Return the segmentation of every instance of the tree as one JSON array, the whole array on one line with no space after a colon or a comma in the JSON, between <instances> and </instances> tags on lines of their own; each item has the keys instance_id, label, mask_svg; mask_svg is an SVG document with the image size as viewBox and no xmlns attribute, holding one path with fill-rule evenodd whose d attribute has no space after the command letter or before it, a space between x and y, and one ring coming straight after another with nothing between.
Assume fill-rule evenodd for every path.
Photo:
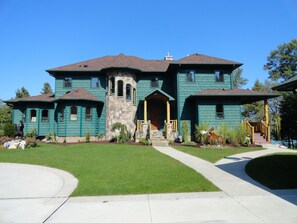
<instances>
[{"instance_id":1,"label":"tree","mask_svg":"<svg viewBox=\"0 0 297 223\"><path fill-rule=\"evenodd\" d=\"M21 89L17 89L16 93L16 97L14 98L19 98L30 97L30 95L28 91L29 90L26 90L23 86Z\"/></svg>"},{"instance_id":2,"label":"tree","mask_svg":"<svg viewBox=\"0 0 297 223\"><path fill-rule=\"evenodd\" d=\"M233 87L236 88L240 88L245 85L247 84L248 80L248 79L242 77L242 72L244 71L240 68L237 69L232 72L233 78Z\"/></svg>"},{"instance_id":3,"label":"tree","mask_svg":"<svg viewBox=\"0 0 297 223\"><path fill-rule=\"evenodd\" d=\"M11 123L11 108L9 106L5 105L0 107L0 136L3 136L4 134L4 128L7 124Z\"/></svg>"},{"instance_id":4,"label":"tree","mask_svg":"<svg viewBox=\"0 0 297 223\"><path fill-rule=\"evenodd\" d=\"M278 80L280 79L287 80L291 77L297 74L297 39L293 39L291 42L282 44L283 45L279 45L277 49L270 52L270 54L267 58L267 62L264 66L264 70L268 70L271 80Z\"/></svg>"},{"instance_id":5,"label":"tree","mask_svg":"<svg viewBox=\"0 0 297 223\"><path fill-rule=\"evenodd\" d=\"M47 82L45 82L42 89L41 94L52 94L53 92L53 91L49 83Z\"/></svg>"}]
</instances>

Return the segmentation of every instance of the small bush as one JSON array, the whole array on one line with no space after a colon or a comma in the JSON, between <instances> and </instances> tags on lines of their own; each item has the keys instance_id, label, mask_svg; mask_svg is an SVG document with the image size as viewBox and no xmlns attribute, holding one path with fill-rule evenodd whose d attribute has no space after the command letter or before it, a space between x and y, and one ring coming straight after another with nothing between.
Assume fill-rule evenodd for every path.
<instances>
[{"instance_id":1,"label":"small bush","mask_svg":"<svg viewBox=\"0 0 297 223\"><path fill-rule=\"evenodd\" d=\"M98 136L98 140L103 140L105 136L105 133L99 133Z\"/></svg>"},{"instance_id":2,"label":"small bush","mask_svg":"<svg viewBox=\"0 0 297 223\"><path fill-rule=\"evenodd\" d=\"M26 144L26 148L32 148L37 146L37 141L36 137L27 137L25 138Z\"/></svg>"},{"instance_id":3,"label":"small bush","mask_svg":"<svg viewBox=\"0 0 297 223\"><path fill-rule=\"evenodd\" d=\"M1 137L0 138L0 143L1 145L4 144L4 143L12 140L12 138L5 136Z\"/></svg>"},{"instance_id":4,"label":"small bush","mask_svg":"<svg viewBox=\"0 0 297 223\"><path fill-rule=\"evenodd\" d=\"M36 138L37 136L37 132L35 128L34 129L30 129L25 135L25 138Z\"/></svg>"},{"instance_id":5,"label":"small bush","mask_svg":"<svg viewBox=\"0 0 297 223\"><path fill-rule=\"evenodd\" d=\"M141 143L147 146L148 145L152 144L151 143L150 141L144 138L140 138L139 141Z\"/></svg>"},{"instance_id":6,"label":"small bush","mask_svg":"<svg viewBox=\"0 0 297 223\"><path fill-rule=\"evenodd\" d=\"M118 132L118 133L116 137L116 142L122 144L122 143L126 143L130 141L131 140L131 136L132 136L130 132L127 129L126 125L119 122L117 122L113 124L111 131L114 132Z\"/></svg>"},{"instance_id":7,"label":"small bush","mask_svg":"<svg viewBox=\"0 0 297 223\"><path fill-rule=\"evenodd\" d=\"M219 126L217 131L218 135L222 137L223 143L226 143L226 141L230 141L230 131L231 131L227 123L224 123Z\"/></svg>"},{"instance_id":8,"label":"small bush","mask_svg":"<svg viewBox=\"0 0 297 223\"><path fill-rule=\"evenodd\" d=\"M186 146L195 146L198 144L192 141L187 141L189 142L185 142L181 143L181 145Z\"/></svg>"},{"instance_id":9,"label":"small bush","mask_svg":"<svg viewBox=\"0 0 297 223\"><path fill-rule=\"evenodd\" d=\"M209 138L208 134L203 134L203 131L208 131L209 129L209 125L206 123L202 123L198 126L199 125L195 125L195 137L196 141L203 144L207 144L209 140Z\"/></svg>"},{"instance_id":10,"label":"small bush","mask_svg":"<svg viewBox=\"0 0 297 223\"><path fill-rule=\"evenodd\" d=\"M189 131L188 122L186 121L182 121L182 138L183 142L188 142Z\"/></svg>"},{"instance_id":11,"label":"small bush","mask_svg":"<svg viewBox=\"0 0 297 223\"><path fill-rule=\"evenodd\" d=\"M49 132L46 136L47 143L48 142L57 143L57 136L55 132L53 131Z\"/></svg>"},{"instance_id":12,"label":"small bush","mask_svg":"<svg viewBox=\"0 0 297 223\"><path fill-rule=\"evenodd\" d=\"M9 138L14 138L16 134L16 125L14 124L8 123L7 122L4 126L3 132L4 136L11 137Z\"/></svg>"},{"instance_id":13,"label":"small bush","mask_svg":"<svg viewBox=\"0 0 297 223\"><path fill-rule=\"evenodd\" d=\"M90 131L87 131L86 134L86 143L90 143Z\"/></svg>"}]
</instances>

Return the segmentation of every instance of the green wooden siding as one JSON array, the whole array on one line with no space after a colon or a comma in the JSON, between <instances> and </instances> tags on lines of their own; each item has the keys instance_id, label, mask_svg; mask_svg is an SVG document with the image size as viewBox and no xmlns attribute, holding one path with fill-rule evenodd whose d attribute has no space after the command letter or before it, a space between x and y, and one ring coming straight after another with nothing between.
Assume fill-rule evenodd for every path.
<instances>
[{"instance_id":1,"label":"green wooden siding","mask_svg":"<svg viewBox=\"0 0 297 223\"><path fill-rule=\"evenodd\" d=\"M209 100L207 101L198 101L197 103L197 107L198 125L201 123L208 123L209 126L217 128L219 126L224 123L227 123L229 127L234 128L238 126L241 122L241 106L239 101L223 100ZM224 118L220 119L219 120L216 116L216 104L222 104L224 109Z\"/></svg>"}]
</instances>

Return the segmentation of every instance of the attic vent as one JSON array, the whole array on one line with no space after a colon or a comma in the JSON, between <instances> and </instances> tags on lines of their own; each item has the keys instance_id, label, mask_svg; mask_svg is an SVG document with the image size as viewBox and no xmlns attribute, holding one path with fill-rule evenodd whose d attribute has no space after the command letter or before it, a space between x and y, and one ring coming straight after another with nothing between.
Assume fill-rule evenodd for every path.
<instances>
[{"instance_id":1,"label":"attic vent","mask_svg":"<svg viewBox=\"0 0 297 223\"><path fill-rule=\"evenodd\" d=\"M86 64L82 65L85 67L88 67L88 65Z\"/></svg>"}]
</instances>

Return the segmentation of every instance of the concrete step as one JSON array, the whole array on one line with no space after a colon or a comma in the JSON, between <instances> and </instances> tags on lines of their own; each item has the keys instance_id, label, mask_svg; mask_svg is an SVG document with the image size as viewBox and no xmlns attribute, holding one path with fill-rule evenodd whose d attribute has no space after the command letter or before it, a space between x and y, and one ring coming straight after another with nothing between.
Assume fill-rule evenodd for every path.
<instances>
[{"instance_id":1,"label":"concrete step","mask_svg":"<svg viewBox=\"0 0 297 223\"><path fill-rule=\"evenodd\" d=\"M254 136L254 144L256 145L260 145L267 144L268 143L265 138L266 137L264 137L259 133L255 133Z\"/></svg>"},{"instance_id":2,"label":"concrete step","mask_svg":"<svg viewBox=\"0 0 297 223\"><path fill-rule=\"evenodd\" d=\"M156 146L165 147L169 146L169 141L165 139L161 140L156 139L152 139L152 146Z\"/></svg>"}]
</instances>

